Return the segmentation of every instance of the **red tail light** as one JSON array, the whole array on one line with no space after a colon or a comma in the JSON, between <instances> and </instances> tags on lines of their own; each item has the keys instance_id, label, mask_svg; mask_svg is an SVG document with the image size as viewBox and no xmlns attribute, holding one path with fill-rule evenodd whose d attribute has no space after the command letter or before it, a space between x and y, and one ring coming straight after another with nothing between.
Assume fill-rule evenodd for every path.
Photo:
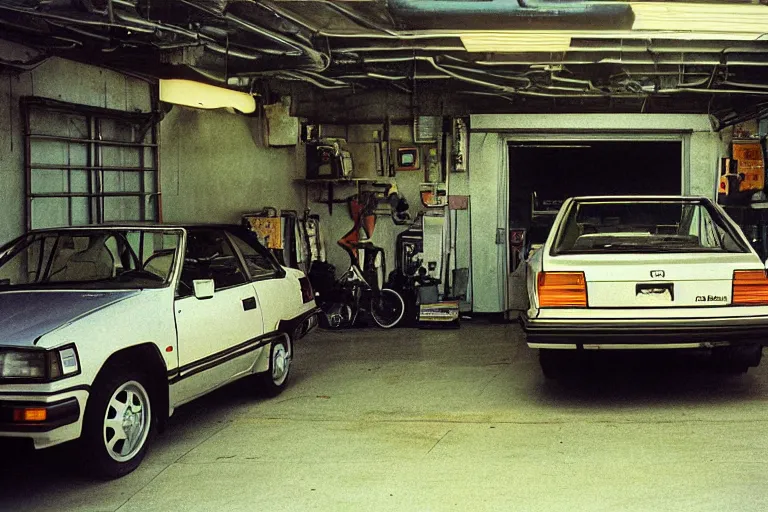
<instances>
[{"instance_id":1,"label":"red tail light","mask_svg":"<svg viewBox=\"0 0 768 512\"><path fill-rule=\"evenodd\" d=\"M768 305L768 277L764 270L755 270L753 271L734 271L733 277L732 296L732 304L749 306Z\"/></svg>"},{"instance_id":2,"label":"red tail light","mask_svg":"<svg viewBox=\"0 0 768 512\"><path fill-rule=\"evenodd\" d=\"M314 292L311 285L310 280L306 277L301 277L299 281L301 289L302 299L304 303L311 302L314 298Z\"/></svg>"}]
</instances>

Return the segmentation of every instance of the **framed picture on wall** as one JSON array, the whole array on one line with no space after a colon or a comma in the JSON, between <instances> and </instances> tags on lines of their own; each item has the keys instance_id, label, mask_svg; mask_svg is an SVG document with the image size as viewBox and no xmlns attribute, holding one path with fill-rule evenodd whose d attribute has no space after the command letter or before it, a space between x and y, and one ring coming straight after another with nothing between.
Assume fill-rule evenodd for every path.
<instances>
[{"instance_id":1,"label":"framed picture on wall","mask_svg":"<svg viewBox=\"0 0 768 512\"><path fill-rule=\"evenodd\" d=\"M415 147L401 147L396 150L396 171L411 171L420 169L419 154L419 149Z\"/></svg>"}]
</instances>

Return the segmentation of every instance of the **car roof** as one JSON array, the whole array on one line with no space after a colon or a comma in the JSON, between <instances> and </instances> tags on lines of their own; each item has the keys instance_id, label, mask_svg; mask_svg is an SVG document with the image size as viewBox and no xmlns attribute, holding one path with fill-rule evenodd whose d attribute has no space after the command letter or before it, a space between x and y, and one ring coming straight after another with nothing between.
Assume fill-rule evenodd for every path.
<instances>
[{"instance_id":1,"label":"car roof","mask_svg":"<svg viewBox=\"0 0 768 512\"><path fill-rule=\"evenodd\" d=\"M604 196L581 196L570 198L575 201L593 201L597 200L620 201L647 201L662 200L667 201L671 200L690 201L709 201L711 200L703 196L666 195L608 195Z\"/></svg>"},{"instance_id":2,"label":"car roof","mask_svg":"<svg viewBox=\"0 0 768 512\"><path fill-rule=\"evenodd\" d=\"M106 229L188 229L203 228L236 229L243 229L243 226L236 224L212 223L168 223L146 222L109 222L101 224L94 224L78 226L66 226L34 229L29 232L64 231L76 231Z\"/></svg>"}]
</instances>

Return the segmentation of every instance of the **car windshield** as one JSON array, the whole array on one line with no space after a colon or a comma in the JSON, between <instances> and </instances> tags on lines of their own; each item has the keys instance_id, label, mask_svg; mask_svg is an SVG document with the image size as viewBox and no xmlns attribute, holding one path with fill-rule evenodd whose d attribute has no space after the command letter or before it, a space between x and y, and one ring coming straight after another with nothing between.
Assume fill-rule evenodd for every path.
<instances>
[{"instance_id":1,"label":"car windshield","mask_svg":"<svg viewBox=\"0 0 768 512\"><path fill-rule=\"evenodd\" d=\"M103 229L55 230L31 233L19 238L0 249L0 290L24 288L49 288L122 289L157 288L165 286L171 277L181 237L181 230L118 229L104 228Z\"/></svg>"},{"instance_id":2,"label":"car windshield","mask_svg":"<svg viewBox=\"0 0 768 512\"><path fill-rule=\"evenodd\" d=\"M749 250L720 213L703 200L633 200L621 201L599 200L579 200L572 203L558 232L553 254L568 254L614 252L638 253L727 252L748 252Z\"/></svg>"}]
</instances>

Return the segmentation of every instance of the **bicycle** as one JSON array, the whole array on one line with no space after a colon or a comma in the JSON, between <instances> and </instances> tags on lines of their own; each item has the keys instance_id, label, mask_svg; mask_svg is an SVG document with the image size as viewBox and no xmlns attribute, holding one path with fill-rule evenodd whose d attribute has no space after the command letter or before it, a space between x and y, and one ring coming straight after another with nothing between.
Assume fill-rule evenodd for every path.
<instances>
[{"instance_id":1,"label":"bicycle","mask_svg":"<svg viewBox=\"0 0 768 512\"><path fill-rule=\"evenodd\" d=\"M392 328L400 322L405 312L405 302L398 292L383 286L385 272L383 255L383 251L369 242L362 241L354 244L363 266L353 259L348 270L335 282L336 286L334 297L321 302L320 306L326 314L329 328L338 328L354 326L362 314L368 313L377 325L383 328Z\"/></svg>"}]
</instances>

